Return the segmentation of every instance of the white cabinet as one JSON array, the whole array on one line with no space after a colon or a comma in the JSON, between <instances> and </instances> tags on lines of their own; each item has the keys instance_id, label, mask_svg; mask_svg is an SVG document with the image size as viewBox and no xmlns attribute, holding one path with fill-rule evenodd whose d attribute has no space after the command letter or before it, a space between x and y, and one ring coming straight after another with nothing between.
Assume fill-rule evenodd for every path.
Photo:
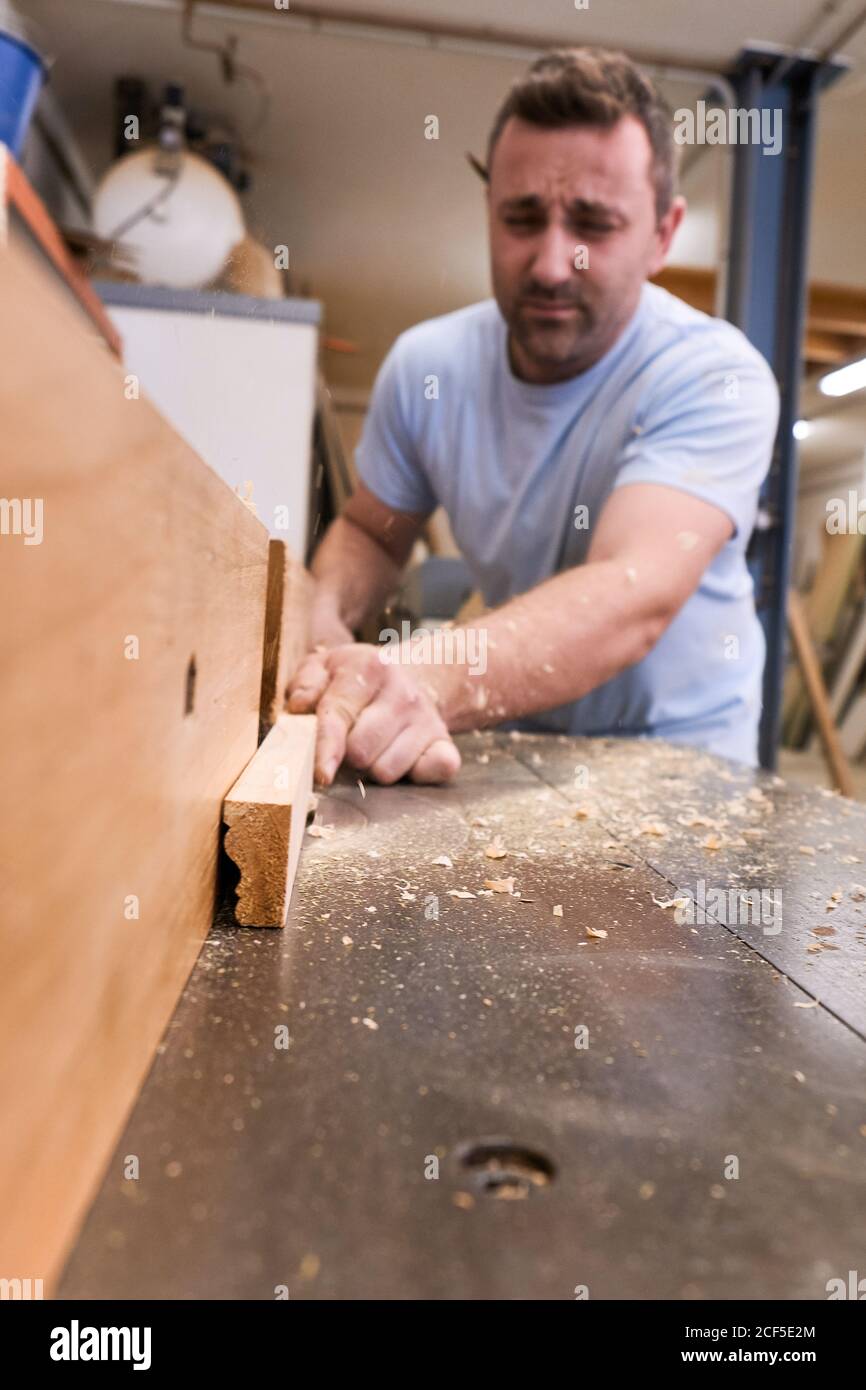
<instances>
[{"instance_id":1,"label":"white cabinet","mask_svg":"<svg viewBox=\"0 0 866 1390\"><path fill-rule=\"evenodd\" d=\"M309 514L311 448L320 306L316 301L260 299L225 293L182 291L124 283L100 282L95 285L123 339L125 366L165 417L213 469L243 496L250 494L256 514L273 536L286 540L297 558L305 557Z\"/></svg>"}]
</instances>

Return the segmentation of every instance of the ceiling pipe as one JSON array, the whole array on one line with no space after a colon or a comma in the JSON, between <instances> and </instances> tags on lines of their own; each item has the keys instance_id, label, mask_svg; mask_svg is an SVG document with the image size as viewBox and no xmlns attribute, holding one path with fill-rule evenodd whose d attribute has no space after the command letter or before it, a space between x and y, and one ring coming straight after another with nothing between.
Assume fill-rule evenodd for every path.
<instances>
[{"instance_id":1,"label":"ceiling pipe","mask_svg":"<svg viewBox=\"0 0 866 1390\"><path fill-rule=\"evenodd\" d=\"M290 0L287 9L277 11L274 0L191 0L198 18L257 22L363 39L411 43L435 49L474 52L484 56L530 59L552 48L569 47L569 39L548 34L519 34L490 26L475 26L428 19L396 18L377 13L307 3L303 0ZM657 54L640 54L629 50L630 56L659 79L713 87L720 83L727 85L723 74L695 63L681 63ZM185 0L103 0L103 2L179 12L185 8Z\"/></svg>"}]
</instances>

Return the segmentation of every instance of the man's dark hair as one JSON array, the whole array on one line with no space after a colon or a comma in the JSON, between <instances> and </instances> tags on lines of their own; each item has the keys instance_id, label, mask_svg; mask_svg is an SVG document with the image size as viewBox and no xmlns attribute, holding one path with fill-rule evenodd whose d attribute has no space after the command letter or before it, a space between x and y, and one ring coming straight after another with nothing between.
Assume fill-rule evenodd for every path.
<instances>
[{"instance_id":1,"label":"man's dark hair","mask_svg":"<svg viewBox=\"0 0 866 1390\"><path fill-rule=\"evenodd\" d=\"M537 59L513 84L497 114L487 144L487 168L489 172L495 146L506 122L512 116L538 126L552 129L572 126L611 127L628 114L640 121L646 131L652 150L651 176L654 188L657 218L661 219L670 207L676 191L678 150L673 137L672 113L653 84L624 53L595 48L554 50Z\"/></svg>"}]
</instances>

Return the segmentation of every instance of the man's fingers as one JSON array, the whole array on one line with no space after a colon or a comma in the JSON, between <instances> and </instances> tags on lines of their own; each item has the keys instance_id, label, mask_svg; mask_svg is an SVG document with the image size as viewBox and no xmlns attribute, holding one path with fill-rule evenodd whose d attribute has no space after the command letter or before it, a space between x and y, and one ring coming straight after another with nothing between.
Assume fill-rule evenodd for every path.
<instances>
[{"instance_id":1,"label":"man's fingers","mask_svg":"<svg viewBox=\"0 0 866 1390\"><path fill-rule=\"evenodd\" d=\"M360 658L337 668L317 707L318 724L316 764L317 779L326 785L330 783L345 755L349 733L361 712L375 696L384 679L384 667L374 654L369 658Z\"/></svg>"},{"instance_id":2,"label":"man's fingers","mask_svg":"<svg viewBox=\"0 0 866 1390\"><path fill-rule=\"evenodd\" d=\"M330 675L322 656L314 651L304 658L288 686L288 710L293 713L306 713L315 709L330 680Z\"/></svg>"},{"instance_id":3,"label":"man's fingers","mask_svg":"<svg viewBox=\"0 0 866 1390\"><path fill-rule=\"evenodd\" d=\"M315 781L322 785L330 785L345 755L346 741L350 724L342 713L334 708L326 708L323 700L317 710L316 750L314 772Z\"/></svg>"},{"instance_id":4,"label":"man's fingers","mask_svg":"<svg viewBox=\"0 0 866 1390\"><path fill-rule=\"evenodd\" d=\"M369 774L378 782L385 785L393 784L409 772L431 741L431 731L411 724L394 735L373 762L368 765Z\"/></svg>"},{"instance_id":5,"label":"man's fingers","mask_svg":"<svg viewBox=\"0 0 866 1390\"><path fill-rule=\"evenodd\" d=\"M449 781L456 775L461 766L461 759L458 749L450 738L444 737L437 739L422 753L413 766L410 773L411 781L418 783L440 783Z\"/></svg>"},{"instance_id":6,"label":"man's fingers","mask_svg":"<svg viewBox=\"0 0 866 1390\"><path fill-rule=\"evenodd\" d=\"M386 754L404 730L413 730L416 735L414 746L410 749L411 755L397 774L397 778L408 770L423 750L443 728L441 721L418 687L413 686L389 692L389 683L386 678L379 698L375 699L363 710L355 721L348 738L346 755L351 764L361 770L372 769L381 757Z\"/></svg>"}]
</instances>

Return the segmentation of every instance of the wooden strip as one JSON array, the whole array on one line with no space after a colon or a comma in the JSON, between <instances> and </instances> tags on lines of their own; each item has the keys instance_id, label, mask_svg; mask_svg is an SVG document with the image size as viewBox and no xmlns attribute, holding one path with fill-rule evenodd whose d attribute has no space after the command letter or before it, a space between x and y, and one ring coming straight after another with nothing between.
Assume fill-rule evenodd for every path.
<instances>
[{"instance_id":1,"label":"wooden strip","mask_svg":"<svg viewBox=\"0 0 866 1390\"><path fill-rule=\"evenodd\" d=\"M817 331L825 331L855 337L866 337L866 291L860 286L831 284L824 282L813 282L808 289L807 313L809 326Z\"/></svg>"},{"instance_id":2,"label":"wooden strip","mask_svg":"<svg viewBox=\"0 0 866 1390\"><path fill-rule=\"evenodd\" d=\"M843 363L855 356L863 340L833 332L808 330L805 335L802 355L808 363L818 365L833 365Z\"/></svg>"},{"instance_id":3,"label":"wooden strip","mask_svg":"<svg viewBox=\"0 0 866 1390\"><path fill-rule=\"evenodd\" d=\"M866 611L862 612L852 635L849 639L842 664L834 679L831 694L831 712L836 720L842 712L849 695L856 684L866 659Z\"/></svg>"},{"instance_id":4,"label":"wooden strip","mask_svg":"<svg viewBox=\"0 0 866 1390\"><path fill-rule=\"evenodd\" d=\"M237 891L236 921L245 926L280 927L285 925L310 800L316 732L316 716L280 714L275 725L225 799L223 817L228 828L223 846L242 874Z\"/></svg>"},{"instance_id":5,"label":"wooden strip","mask_svg":"<svg viewBox=\"0 0 866 1390\"><path fill-rule=\"evenodd\" d=\"M803 600L809 633L813 642L820 650L834 641L854 575L859 566L865 538L858 534L825 535L823 539L823 552L811 589ZM790 667L786 678L783 711L784 742L796 748L803 741L808 727L809 705L799 671Z\"/></svg>"},{"instance_id":6,"label":"wooden strip","mask_svg":"<svg viewBox=\"0 0 866 1390\"><path fill-rule=\"evenodd\" d=\"M272 538L269 545L267 598L260 706L261 737L273 726L284 707L286 688L301 659L309 649L310 631L310 617L313 589L312 578L282 540Z\"/></svg>"},{"instance_id":7,"label":"wooden strip","mask_svg":"<svg viewBox=\"0 0 866 1390\"><path fill-rule=\"evenodd\" d=\"M788 596L788 620L796 652L817 724L827 764L836 788L845 796L854 798L854 786L850 768L842 748L837 730L830 711L828 696L811 638L803 604L798 593L791 589Z\"/></svg>"},{"instance_id":8,"label":"wooden strip","mask_svg":"<svg viewBox=\"0 0 866 1390\"><path fill-rule=\"evenodd\" d=\"M316 415L322 449L322 459L327 475L332 499L336 513L340 514L355 489L357 482L353 459L346 454L330 391L321 373L317 379L316 396Z\"/></svg>"},{"instance_id":9,"label":"wooden strip","mask_svg":"<svg viewBox=\"0 0 866 1390\"><path fill-rule=\"evenodd\" d=\"M0 143L0 195L14 207L25 223L47 257L72 291L115 355L122 357L122 342L101 301L86 277L74 262L44 204L29 182L8 148Z\"/></svg>"},{"instance_id":10,"label":"wooden strip","mask_svg":"<svg viewBox=\"0 0 866 1390\"><path fill-rule=\"evenodd\" d=\"M866 290L859 286L812 282L808 287L807 316L808 329L817 333L829 333L858 338L866 337ZM653 281L693 306L711 314L715 300L716 272L711 268L669 265L652 277Z\"/></svg>"},{"instance_id":11,"label":"wooden strip","mask_svg":"<svg viewBox=\"0 0 866 1390\"><path fill-rule=\"evenodd\" d=\"M7 503L1 540L5 600L0 607L0 730L0 891L0 1277L42 1278L48 1291L110 1155L213 917L223 797L253 753L257 742L268 545L267 531L145 400L126 399L124 373L36 252L14 244L0 251L0 418L3 422L0 493Z\"/></svg>"},{"instance_id":12,"label":"wooden strip","mask_svg":"<svg viewBox=\"0 0 866 1390\"><path fill-rule=\"evenodd\" d=\"M860 695L852 703L839 730L841 748L847 757L855 760L859 758L866 747L866 695Z\"/></svg>"}]
</instances>

